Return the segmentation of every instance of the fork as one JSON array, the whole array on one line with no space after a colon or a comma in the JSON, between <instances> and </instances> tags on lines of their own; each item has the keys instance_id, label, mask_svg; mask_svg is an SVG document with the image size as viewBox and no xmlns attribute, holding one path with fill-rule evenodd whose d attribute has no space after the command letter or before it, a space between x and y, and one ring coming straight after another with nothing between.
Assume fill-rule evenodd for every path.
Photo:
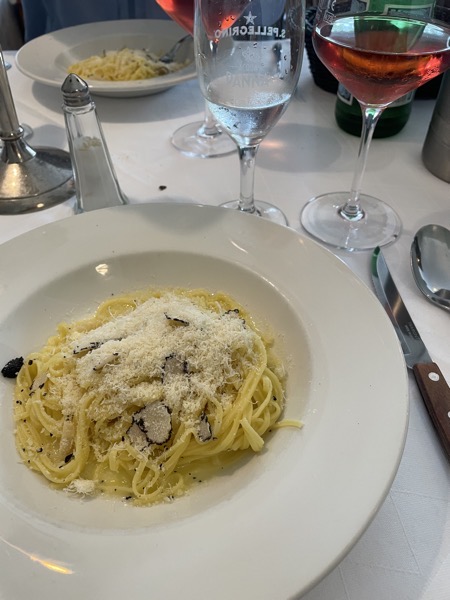
<instances>
[{"instance_id":1,"label":"fork","mask_svg":"<svg viewBox=\"0 0 450 600\"><path fill-rule=\"evenodd\" d=\"M180 49L185 43L188 39L192 39L192 35L188 34L179 39L176 43L170 50L160 57L159 56L159 61L168 64L174 61L177 54Z\"/></svg>"}]
</instances>

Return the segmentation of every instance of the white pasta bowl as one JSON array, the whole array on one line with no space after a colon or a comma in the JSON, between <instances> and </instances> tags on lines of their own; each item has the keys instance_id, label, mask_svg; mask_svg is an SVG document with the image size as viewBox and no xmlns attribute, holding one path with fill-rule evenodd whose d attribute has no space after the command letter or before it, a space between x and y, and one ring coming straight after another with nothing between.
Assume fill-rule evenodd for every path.
<instances>
[{"instance_id":1,"label":"white pasta bowl","mask_svg":"<svg viewBox=\"0 0 450 600\"><path fill-rule=\"evenodd\" d=\"M42 84L60 88L72 64L107 51L115 51L125 48L141 50L145 49L159 57L170 49L186 32L173 21L168 20L136 19L90 23L59 30L33 39L20 48L16 55L16 64L23 74ZM148 95L164 91L182 82L195 78L196 74L192 45L187 44L180 51L177 61L181 62L188 61L187 65L178 71L153 78L133 81L103 81L87 80L92 94L113 97L131 97Z\"/></svg>"},{"instance_id":2,"label":"white pasta bowl","mask_svg":"<svg viewBox=\"0 0 450 600\"><path fill-rule=\"evenodd\" d=\"M321 246L290 229L232 210L180 204L147 204L94 211L41 227L0 246L0 364L39 348L62 320L73 320L93 311L102 300L114 294L152 286L201 287L230 294L274 333L276 348L288 368L286 417L303 419L304 429L279 429L269 436L264 450L171 503L147 507L134 507L120 499L78 499L50 488L44 479L22 465L15 448L12 422L13 382L0 380L0 551L2 555L1 597L23 600L33 594L50 599L100 596L115 600L131 595L135 600L154 598L284 600L306 592L343 558L367 527L388 493L402 454L408 422L408 386L402 353L387 316L371 292L342 262Z\"/></svg>"}]
</instances>

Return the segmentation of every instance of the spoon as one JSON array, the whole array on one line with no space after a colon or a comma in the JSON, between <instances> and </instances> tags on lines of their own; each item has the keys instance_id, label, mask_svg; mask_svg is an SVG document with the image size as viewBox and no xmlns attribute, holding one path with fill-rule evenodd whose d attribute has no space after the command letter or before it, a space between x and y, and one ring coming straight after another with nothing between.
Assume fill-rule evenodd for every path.
<instances>
[{"instance_id":1,"label":"spoon","mask_svg":"<svg viewBox=\"0 0 450 600\"><path fill-rule=\"evenodd\" d=\"M450 231L444 227L434 224L423 226L415 235L411 248L411 264L414 277L418 287L427 299L441 308L450 311Z\"/></svg>"}]
</instances>

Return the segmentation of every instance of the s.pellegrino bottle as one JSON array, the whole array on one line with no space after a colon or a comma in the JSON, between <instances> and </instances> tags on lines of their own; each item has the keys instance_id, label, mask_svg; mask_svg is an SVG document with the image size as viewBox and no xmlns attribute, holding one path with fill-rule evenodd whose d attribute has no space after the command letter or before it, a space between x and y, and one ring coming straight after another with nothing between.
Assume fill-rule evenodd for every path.
<instances>
[{"instance_id":1,"label":"s.pellegrino bottle","mask_svg":"<svg viewBox=\"0 0 450 600\"><path fill-rule=\"evenodd\" d=\"M397 100L384 110L375 128L374 137L379 138L388 137L396 134L401 131L408 121L411 111L415 92L411 92ZM359 103L343 85L339 83L335 108L335 117L339 127L348 133L360 137L362 128L362 113ZM367 11L381 11L386 15L395 15L400 12L411 16L428 17L435 3L428 0L362 0L367 4Z\"/></svg>"}]
</instances>

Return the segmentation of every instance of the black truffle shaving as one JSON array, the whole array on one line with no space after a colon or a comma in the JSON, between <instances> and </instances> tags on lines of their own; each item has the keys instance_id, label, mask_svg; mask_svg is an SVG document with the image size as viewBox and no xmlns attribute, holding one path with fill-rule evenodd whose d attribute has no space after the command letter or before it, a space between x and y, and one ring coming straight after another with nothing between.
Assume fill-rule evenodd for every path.
<instances>
[{"instance_id":1,"label":"black truffle shaving","mask_svg":"<svg viewBox=\"0 0 450 600\"><path fill-rule=\"evenodd\" d=\"M212 437L212 430L207 416L204 412L201 416L200 421L198 427L198 437L201 442L205 442L209 441Z\"/></svg>"},{"instance_id":2,"label":"black truffle shaving","mask_svg":"<svg viewBox=\"0 0 450 600\"><path fill-rule=\"evenodd\" d=\"M186 375L188 372L188 364L186 360L184 360L175 354L171 354L166 356L163 368L163 382L172 376L177 375Z\"/></svg>"},{"instance_id":3,"label":"black truffle shaving","mask_svg":"<svg viewBox=\"0 0 450 600\"><path fill-rule=\"evenodd\" d=\"M189 324L189 322L180 318L170 316L166 313L164 313L167 320L171 322L171 324L178 326L188 326Z\"/></svg>"},{"instance_id":4,"label":"black truffle shaving","mask_svg":"<svg viewBox=\"0 0 450 600\"><path fill-rule=\"evenodd\" d=\"M20 370L24 363L23 357L18 357L11 360L3 367L1 371L2 375L6 378L16 378Z\"/></svg>"},{"instance_id":5,"label":"black truffle shaving","mask_svg":"<svg viewBox=\"0 0 450 600\"><path fill-rule=\"evenodd\" d=\"M97 341L88 343L87 345L82 347L78 346L74 347L73 354L75 355L79 354L83 352L91 352L91 351L99 348L104 344L109 341L112 341L112 340L105 340L101 341ZM121 340L122 338L113 338L113 341L122 341Z\"/></svg>"},{"instance_id":6,"label":"black truffle shaving","mask_svg":"<svg viewBox=\"0 0 450 600\"><path fill-rule=\"evenodd\" d=\"M238 308L233 308L235 309L230 309L226 311L225 311L224 315L231 315L235 314L236 316L240 315L240 312ZM240 317L241 322L242 322L244 326L246 323L244 318Z\"/></svg>"},{"instance_id":7,"label":"black truffle shaving","mask_svg":"<svg viewBox=\"0 0 450 600\"><path fill-rule=\"evenodd\" d=\"M76 355L86 351L89 352L100 347L102 344L102 342L92 342L87 345L88 346L81 347L77 347L73 350L73 354Z\"/></svg>"},{"instance_id":8,"label":"black truffle shaving","mask_svg":"<svg viewBox=\"0 0 450 600\"><path fill-rule=\"evenodd\" d=\"M149 446L149 442L146 435L144 431L141 430L137 424L133 422L127 431L127 434L129 438L131 443L137 450L142 451Z\"/></svg>"},{"instance_id":9,"label":"black truffle shaving","mask_svg":"<svg viewBox=\"0 0 450 600\"><path fill-rule=\"evenodd\" d=\"M169 408L161 402L155 402L147 405L142 409L133 415L133 423L127 432L133 445L143 447L144 437L148 445L153 444L161 445L165 443L170 439L172 432L172 425L171 412Z\"/></svg>"}]
</instances>

